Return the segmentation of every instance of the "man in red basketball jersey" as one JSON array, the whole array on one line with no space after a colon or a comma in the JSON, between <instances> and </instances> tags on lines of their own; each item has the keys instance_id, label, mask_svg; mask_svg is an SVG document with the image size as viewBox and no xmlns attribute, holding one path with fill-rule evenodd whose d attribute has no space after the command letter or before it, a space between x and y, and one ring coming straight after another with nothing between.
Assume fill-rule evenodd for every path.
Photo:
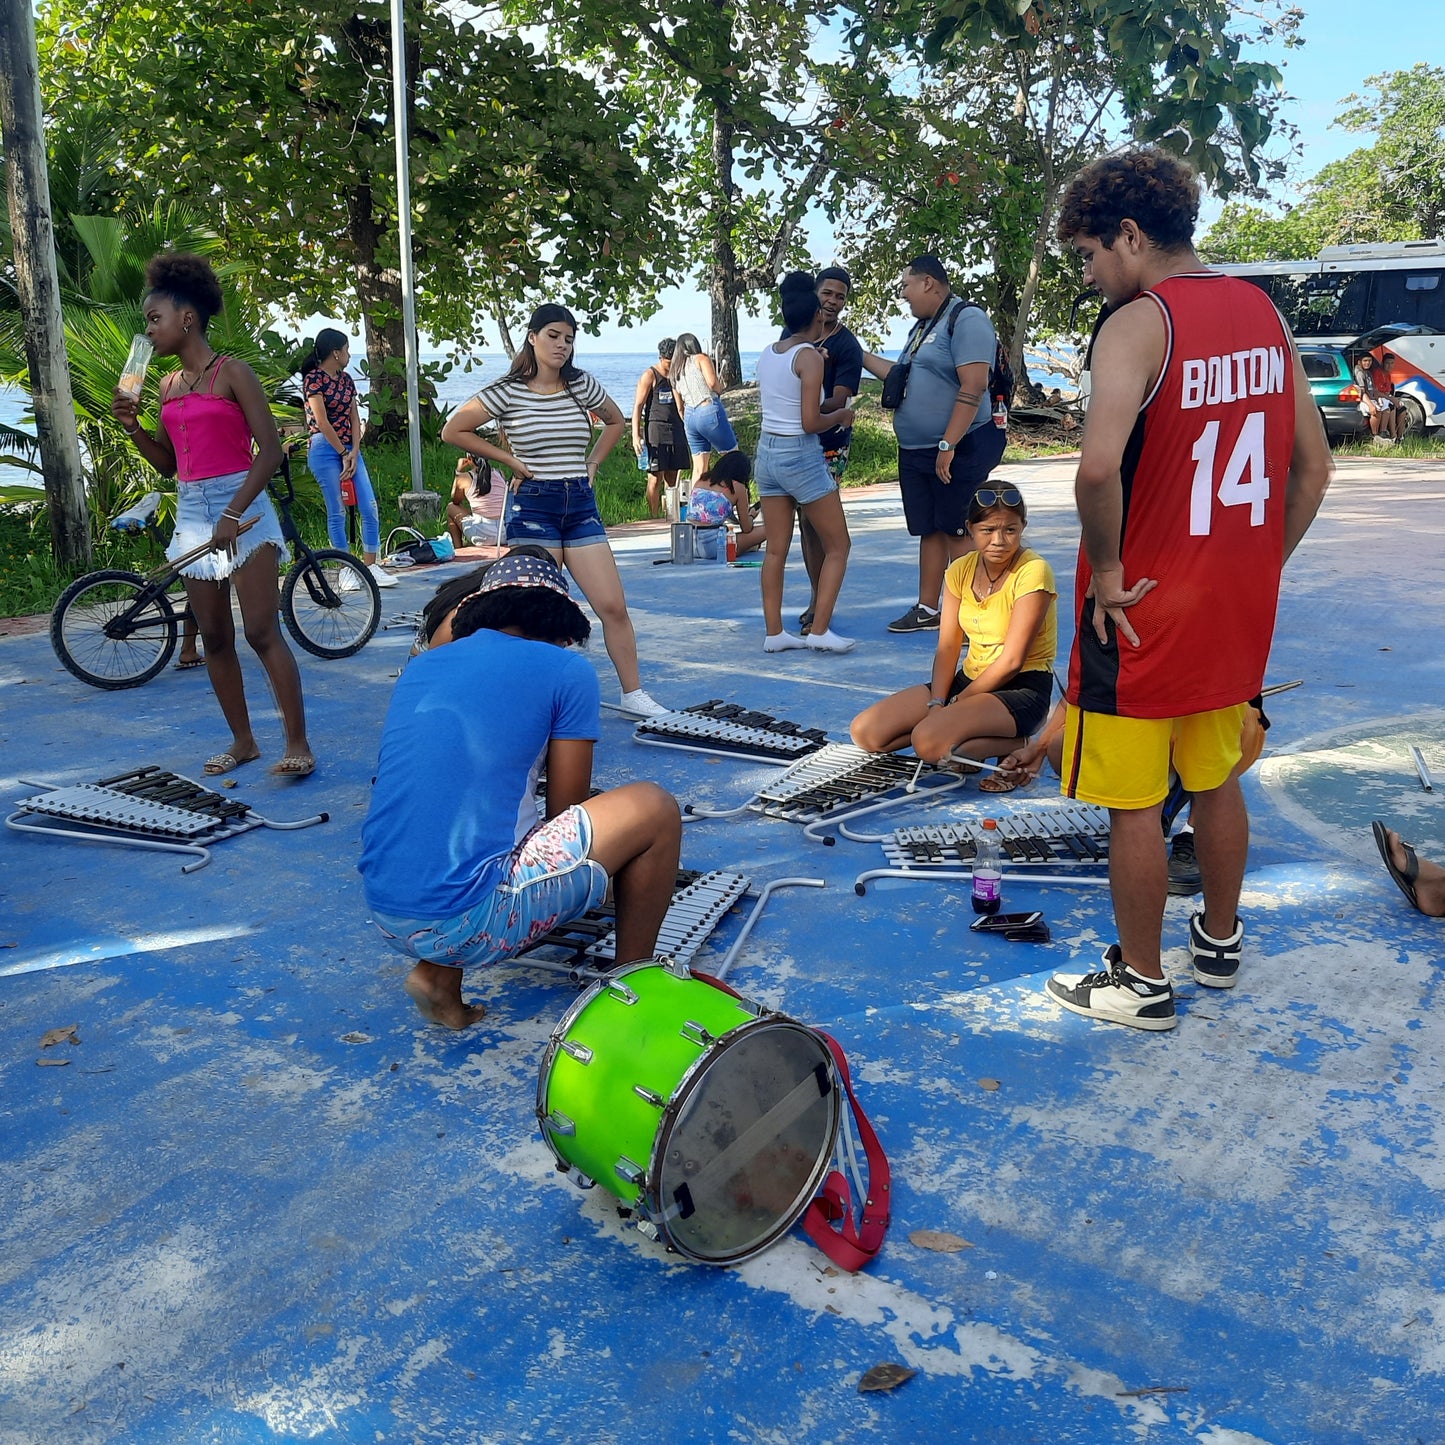
<instances>
[{"instance_id":1,"label":"man in red basketball jersey","mask_svg":"<svg viewBox=\"0 0 1445 1445\"><path fill-rule=\"evenodd\" d=\"M1248 853L1248 819L1235 768L1246 703L1259 693L1272 640L1282 567L1320 507L1332 471L1328 448L1292 338L1267 295L1250 283L1206 270L1191 247L1200 189L1189 166L1159 150L1143 147L1101 158L1076 177L1063 201L1057 235L1083 260L1085 277L1114 308L1093 345L1091 395L1075 484L1082 536L1076 584L1076 636L1070 660L1062 776L1064 793L1111 809L1110 882L1118 935L1098 973L1054 976L1046 986L1054 1001L1079 1014L1154 1031L1176 1026L1174 997L1159 957L1168 872L1160 814L1172 764L1192 798L1204 907L1190 921L1189 944L1195 981L1218 989L1235 985L1244 937L1237 909Z\"/></svg>"}]
</instances>

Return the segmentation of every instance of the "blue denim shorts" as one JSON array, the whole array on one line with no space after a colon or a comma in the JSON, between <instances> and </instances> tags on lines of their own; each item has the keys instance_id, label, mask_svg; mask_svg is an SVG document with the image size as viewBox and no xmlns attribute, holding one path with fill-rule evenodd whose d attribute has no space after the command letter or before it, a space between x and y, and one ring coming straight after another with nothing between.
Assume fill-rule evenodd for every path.
<instances>
[{"instance_id":1,"label":"blue denim shorts","mask_svg":"<svg viewBox=\"0 0 1445 1445\"><path fill-rule=\"evenodd\" d=\"M545 480L533 478L524 479L512 495L505 527L507 539L513 544L531 543L555 548L588 546L607 542L606 532L598 513L594 488L586 474L579 477Z\"/></svg>"},{"instance_id":2,"label":"blue denim shorts","mask_svg":"<svg viewBox=\"0 0 1445 1445\"><path fill-rule=\"evenodd\" d=\"M192 482L179 481L175 531L166 551L167 558L173 561L208 540L248 474L242 471ZM278 567L286 558L286 546L278 518L268 493L264 489L241 514L243 522L255 519L255 525L239 536L235 553L209 552L183 569L182 575L195 580L224 581L264 545L271 543L277 548L272 564Z\"/></svg>"},{"instance_id":3,"label":"blue denim shorts","mask_svg":"<svg viewBox=\"0 0 1445 1445\"><path fill-rule=\"evenodd\" d=\"M430 921L405 919L373 911L372 921L392 948L419 961L460 968L498 963L521 952L556 927L580 917L603 902L609 880L604 868L588 856L592 840L591 816L578 805L535 827L517 847L500 860L500 883L477 904L454 917Z\"/></svg>"},{"instance_id":4,"label":"blue denim shorts","mask_svg":"<svg viewBox=\"0 0 1445 1445\"><path fill-rule=\"evenodd\" d=\"M736 449L738 445L736 435L720 399L714 397L711 401L686 409L683 420L688 445L692 455L700 455L710 451L725 452Z\"/></svg>"},{"instance_id":5,"label":"blue denim shorts","mask_svg":"<svg viewBox=\"0 0 1445 1445\"><path fill-rule=\"evenodd\" d=\"M806 506L837 490L838 484L831 474L820 441L812 434L788 436L763 433L760 437L754 470L759 496L788 496L801 506Z\"/></svg>"}]
</instances>

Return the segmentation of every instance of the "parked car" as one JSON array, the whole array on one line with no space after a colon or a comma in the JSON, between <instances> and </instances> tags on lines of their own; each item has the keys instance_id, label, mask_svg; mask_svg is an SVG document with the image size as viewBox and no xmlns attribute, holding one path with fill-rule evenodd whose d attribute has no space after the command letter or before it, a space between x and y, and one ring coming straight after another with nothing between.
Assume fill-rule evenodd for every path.
<instances>
[{"instance_id":1,"label":"parked car","mask_svg":"<svg viewBox=\"0 0 1445 1445\"><path fill-rule=\"evenodd\" d=\"M1350 365L1344 353L1334 346L1301 344L1299 350L1305 374L1309 382L1312 396L1321 416L1327 438L1331 446L1369 432L1368 424L1360 410L1361 393L1353 377Z\"/></svg>"}]
</instances>

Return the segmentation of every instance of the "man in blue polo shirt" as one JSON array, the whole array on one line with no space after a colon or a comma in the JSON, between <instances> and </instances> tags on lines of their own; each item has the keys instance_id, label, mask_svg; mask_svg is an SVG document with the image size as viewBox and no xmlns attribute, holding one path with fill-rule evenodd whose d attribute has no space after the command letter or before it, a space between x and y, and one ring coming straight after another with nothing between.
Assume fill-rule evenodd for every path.
<instances>
[{"instance_id":1,"label":"man in blue polo shirt","mask_svg":"<svg viewBox=\"0 0 1445 1445\"><path fill-rule=\"evenodd\" d=\"M866 353L862 363L874 375L884 380L896 364L908 366L905 392L892 417L899 450L899 475L907 529L920 542L918 603L888 625L891 633L937 630L943 577L949 563L971 549L965 521L974 494L1003 456L1006 430L993 424L988 382L997 347L995 329L985 312L953 294L945 268L935 255L916 256L903 277L901 293L916 321L897 363Z\"/></svg>"}]
</instances>

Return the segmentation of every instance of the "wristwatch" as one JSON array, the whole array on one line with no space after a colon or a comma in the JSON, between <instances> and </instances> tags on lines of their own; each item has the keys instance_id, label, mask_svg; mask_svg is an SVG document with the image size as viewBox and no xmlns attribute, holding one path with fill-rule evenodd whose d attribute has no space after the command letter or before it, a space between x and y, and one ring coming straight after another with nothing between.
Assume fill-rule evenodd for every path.
<instances>
[{"instance_id":1,"label":"wristwatch","mask_svg":"<svg viewBox=\"0 0 1445 1445\"><path fill-rule=\"evenodd\" d=\"M955 450L956 444L948 441L945 437L938 442L938 451L942 453L947 453Z\"/></svg>"}]
</instances>

